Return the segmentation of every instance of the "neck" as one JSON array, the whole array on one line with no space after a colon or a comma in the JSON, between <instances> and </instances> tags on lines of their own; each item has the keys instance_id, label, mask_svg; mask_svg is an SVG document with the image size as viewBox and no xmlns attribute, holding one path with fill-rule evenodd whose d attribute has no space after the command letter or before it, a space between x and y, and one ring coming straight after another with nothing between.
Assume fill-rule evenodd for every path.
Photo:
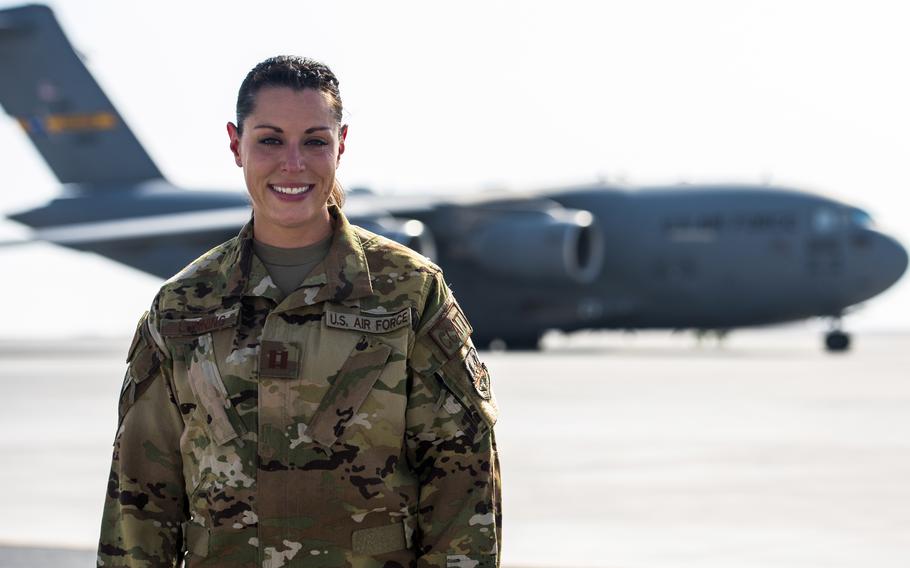
<instances>
[{"instance_id":1,"label":"neck","mask_svg":"<svg viewBox=\"0 0 910 568\"><path fill-rule=\"evenodd\" d=\"M319 221L296 227L287 227L270 225L266 223L256 223L254 214L253 231L253 237L261 243L279 248L296 248L303 247L320 242L330 235L332 231L332 222L328 210L324 209Z\"/></svg>"}]
</instances>

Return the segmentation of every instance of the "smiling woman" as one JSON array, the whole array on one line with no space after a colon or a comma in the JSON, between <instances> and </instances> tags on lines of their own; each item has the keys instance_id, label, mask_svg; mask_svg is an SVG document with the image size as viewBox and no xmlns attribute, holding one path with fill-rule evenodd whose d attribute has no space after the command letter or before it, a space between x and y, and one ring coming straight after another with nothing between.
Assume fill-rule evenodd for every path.
<instances>
[{"instance_id":1,"label":"smiling woman","mask_svg":"<svg viewBox=\"0 0 910 568\"><path fill-rule=\"evenodd\" d=\"M347 127L340 124L332 107L332 95L313 89L294 90L288 87L265 87L256 96L257 103L244 118L238 110L238 125L229 122L227 127L236 164L243 168L246 185L252 200L256 221L254 236L259 240L272 246L293 247L314 243L329 234L331 225L326 206L328 201L340 206L344 196L334 176L343 151Z\"/></svg>"},{"instance_id":2,"label":"smiling woman","mask_svg":"<svg viewBox=\"0 0 910 568\"><path fill-rule=\"evenodd\" d=\"M342 211L343 195L335 177L346 139L337 80L325 65L302 57L276 57L257 65L245 79L238 96L237 123L227 125L234 161L242 168L253 208L252 219L236 237L210 251L165 283L139 324L128 355L129 365L120 400L120 417L99 545L98 566L209 566L498 567L501 547L500 476L493 428L498 412L487 369L470 340L471 327L445 283L440 269L414 251L348 223Z\"/></svg>"},{"instance_id":3,"label":"smiling woman","mask_svg":"<svg viewBox=\"0 0 910 568\"><path fill-rule=\"evenodd\" d=\"M245 120L248 124L246 135L242 136L235 125L228 123L230 143L237 165L243 168L246 183L258 221L255 234L265 242L277 246L306 244L328 234L331 225L325 206L335 185L335 171L344 150L345 129L333 123L328 101L322 92L311 90L294 91L288 88L273 88L262 89L258 96L259 105ZM305 235L320 230L322 235ZM288 203L298 204L289 208Z\"/></svg>"}]
</instances>

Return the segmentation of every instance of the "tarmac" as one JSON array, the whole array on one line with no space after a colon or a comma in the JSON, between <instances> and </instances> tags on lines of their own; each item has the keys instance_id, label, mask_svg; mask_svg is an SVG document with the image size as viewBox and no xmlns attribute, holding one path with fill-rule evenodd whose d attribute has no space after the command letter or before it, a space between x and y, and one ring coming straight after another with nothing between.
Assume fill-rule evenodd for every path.
<instances>
[{"instance_id":1,"label":"tarmac","mask_svg":"<svg viewBox=\"0 0 910 568\"><path fill-rule=\"evenodd\" d=\"M702 344L689 335L604 333L549 337L541 353L481 353L491 371L501 411L497 432L504 478L504 568L775 568L910 567L910 334L857 335L853 352L842 355L825 354L815 333L787 330L735 333L722 345ZM92 565L116 419L116 403L128 338L0 342L0 381L5 403L0 418L0 487L6 488L0 520L0 567Z\"/></svg>"}]
</instances>

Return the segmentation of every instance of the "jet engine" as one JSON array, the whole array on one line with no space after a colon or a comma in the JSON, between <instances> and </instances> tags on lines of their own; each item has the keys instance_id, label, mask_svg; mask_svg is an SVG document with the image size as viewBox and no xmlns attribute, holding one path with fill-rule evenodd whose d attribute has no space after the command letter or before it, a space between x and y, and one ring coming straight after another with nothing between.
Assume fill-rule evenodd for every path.
<instances>
[{"instance_id":1,"label":"jet engine","mask_svg":"<svg viewBox=\"0 0 910 568\"><path fill-rule=\"evenodd\" d=\"M475 261L489 271L506 276L583 283L589 283L599 275L603 265L604 252L603 237L594 217L589 211L553 207L541 210L520 210L504 211L477 227L470 239L471 255Z\"/></svg>"},{"instance_id":2,"label":"jet engine","mask_svg":"<svg viewBox=\"0 0 910 568\"><path fill-rule=\"evenodd\" d=\"M378 217L352 217L351 222L373 232L400 243L431 259L436 257L436 246L435 241L428 227L420 221L415 219L405 219L389 216L382 216Z\"/></svg>"}]
</instances>

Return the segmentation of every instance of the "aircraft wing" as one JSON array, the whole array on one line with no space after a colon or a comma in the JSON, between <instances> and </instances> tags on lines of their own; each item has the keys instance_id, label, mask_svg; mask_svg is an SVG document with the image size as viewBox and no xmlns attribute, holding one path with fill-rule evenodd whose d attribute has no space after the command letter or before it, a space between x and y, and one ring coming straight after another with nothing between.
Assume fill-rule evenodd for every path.
<instances>
[{"instance_id":1,"label":"aircraft wing","mask_svg":"<svg viewBox=\"0 0 910 568\"><path fill-rule=\"evenodd\" d=\"M250 210L246 207L205 211L177 212L166 214L95 222L64 224L46 228L34 229L33 234L35 239L62 245L86 245L92 243L104 243L138 239L152 239L168 236L183 236L195 233L230 230L235 231L250 219Z\"/></svg>"}]
</instances>

